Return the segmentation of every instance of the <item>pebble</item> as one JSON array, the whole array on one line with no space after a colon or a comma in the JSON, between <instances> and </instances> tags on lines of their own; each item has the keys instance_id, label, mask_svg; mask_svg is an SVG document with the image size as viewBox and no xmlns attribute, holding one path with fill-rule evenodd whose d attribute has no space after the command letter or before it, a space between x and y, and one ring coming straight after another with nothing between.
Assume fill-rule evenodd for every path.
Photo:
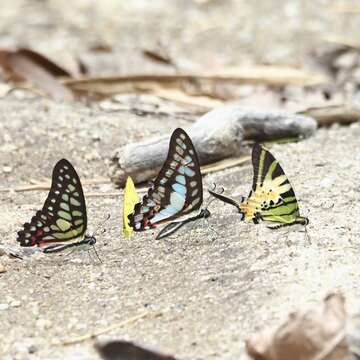
<instances>
[{"instance_id":1,"label":"pebble","mask_svg":"<svg viewBox=\"0 0 360 360\"><path fill-rule=\"evenodd\" d=\"M10 306L13 307L19 307L21 306L21 302L17 300L14 300L10 302Z\"/></svg>"},{"instance_id":2,"label":"pebble","mask_svg":"<svg viewBox=\"0 0 360 360\"><path fill-rule=\"evenodd\" d=\"M4 265L0 264L0 273L5 273L7 271Z\"/></svg>"},{"instance_id":3,"label":"pebble","mask_svg":"<svg viewBox=\"0 0 360 360\"><path fill-rule=\"evenodd\" d=\"M1 304L0 305L0 311L5 310L7 310L9 308L9 304L3 303Z\"/></svg>"},{"instance_id":4,"label":"pebble","mask_svg":"<svg viewBox=\"0 0 360 360\"><path fill-rule=\"evenodd\" d=\"M12 167L8 166L4 166L3 169L3 173L11 173L12 171Z\"/></svg>"},{"instance_id":5,"label":"pebble","mask_svg":"<svg viewBox=\"0 0 360 360\"><path fill-rule=\"evenodd\" d=\"M36 321L36 327L41 330L43 331L48 329L52 326L52 322L51 321L46 319L41 319L41 318Z\"/></svg>"}]
</instances>

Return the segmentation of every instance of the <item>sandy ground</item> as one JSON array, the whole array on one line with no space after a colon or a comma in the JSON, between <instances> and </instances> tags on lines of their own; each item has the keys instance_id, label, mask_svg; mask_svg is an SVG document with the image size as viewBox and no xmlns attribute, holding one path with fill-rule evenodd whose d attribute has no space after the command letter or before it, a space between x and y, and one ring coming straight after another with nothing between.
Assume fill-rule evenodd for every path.
<instances>
[{"instance_id":1,"label":"sandy ground","mask_svg":"<svg viewBox=\"0 0 360 360\"><path fill-rule=\"evenodd\" d=\"M214 201L209 208L213 215L208 222L200 221L164 241L155 241L151 231L126 239L121 236L122 195L95 197L94 193L115 193L112 184L85 186L90 232L100 226L106 228L106 233L98 236L97 249L103 264L91 259L87 253L67 255L35 256L21 260L0 257L7 271L0 274L0 359L18 359L99 359L90 340L66 347L62 342L99 330L148 311L148 316L102 335L142 342L175 354L181 359L245 359L244 338L264 327L275 324L290 311L319 302L330 290L344 291L349 311L358 311L359 285L359 246L360 178L359 125L318 130L315 136L298 143L272 146L272 151L281 162L298 196L302 214L310 219L308 230L311 242L307 241L302 228L271 231L265 227L242 223L232 207ZM288 1L285 7L278 1L249 2L241 1L190 1L134 1L131 6L115 1L91 2L77 0L65 8L61 0L45 1L11 0L0 11L0 46L29 46L43 52L71 68L77 55L89 66L90 71L104 73L170 70L145 61L141 53L143 48L153 48L159 41L163 42L182 67L208 68L267 61L301 65L323 35L337 31L346 35L358 28L359 19L356 15L340 16L330 9L330 1ZM54 162L66 156L75 166L82 180L106 177L108 159L118 146L147 137L169 133L178 126L188 127L190 121L168 116L139 116L127 111L107 111L95 105L59 104L31 95L14 94L0 97L0 188L13 188L49 178ZM0 192L0 243L16 246L16 233L43 204L47 191L15 192ZM214 182L225 187L229 194L247 195L253 180L250 164L209 175L204 178L205 189ZM100 44L114 48L121 56L116 64L104 54L98 54L97 61L91 61L87 50ZM112 219L103 223L108 212ZM273 26L281 21L282 27Z\"/></svg>"},{"instance_id":2,"label":"sandy ground","mask_svg":"<svg viewBox=\"0 0 360 360\"><path fill-rule=\"evenodd\" d=\"M121 236L122 196L88 197L87 201L90 231L100 225L108 212L112 217L104 226L108 232L98 237L97 249L104 264L95 263L87 254L36 256L21 261L2 257L1 261L8 271L0 275L1 359L96 359L91 341L69 346L55 346L54 343L103 328L146 311L150 314L147 318L113 331L109 335L148 343L177 354L180 359L229 359L242 358L244 351L243 339L256 330L275 323L289 311L319 301L328 291L339 289L345 293L349 309L355 312L359 295L358 248L357 241L360 230L356 217L359 212L359 147L360 125L319 130L315 136L296 144L274 145L271 150L281 162L297 193L302 213L310 219L308 227L311 245L306 239L302 229L272 231L264 227L241 223L232 207L213 202L210 206L212 216L207 223L199 222L191 229L184 229L165 241L155 241L151 231L126 239ZM80 106L58 105L42 100L34 103L8 99L0 102L1 112L13 120L1 123L1 169L10 165L11 173L1 174L1 183L13 187L29 182L29 178L41 179L49 177L54 162L63 155L74 161L81 178L86 179L104 175L104 160L113 146L130 140L135 123L141 122L143 133L165 133L185 123L133 116L131 123L128 114L102 115ZM46 196L45 191L1 193L1 210L0 233L2 244L14 244L17 230L40 207ZM251 185L251 167L245 166L209 175L204 178L205 186L210 187L213 182L224 186L232 194L247 194ZM115 191L106 184L95 187L84 186L86 193ZM80 156L81 150L92 157ZM44 133L49 134L51 140L45 139Z\"/></svg>"}]
</instances>

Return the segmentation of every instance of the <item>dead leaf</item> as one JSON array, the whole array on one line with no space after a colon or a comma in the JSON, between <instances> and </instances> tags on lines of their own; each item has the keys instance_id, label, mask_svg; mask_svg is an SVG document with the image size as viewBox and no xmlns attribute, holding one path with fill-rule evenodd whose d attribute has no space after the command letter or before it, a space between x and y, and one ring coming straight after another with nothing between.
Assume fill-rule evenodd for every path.
<instances>
[{"instance_id":1,"label":"dead leaf","mask_svg":"<svg viewBox=\"0 0 360 360\"><path fill-rule=\"evenodd\" d=\"M105 77L98 77L66 80L62 83L73 91L81 95L86 94L95 94L101 97L124 93L151 93L155 94L160 91L181 91L188 94L190 87L191 95L199 96L204 95L211 97L218 98L215 89L215 85L220 83L237 84L262 84L274 86L281 86L289 84L304 86L317 85L327 83L328 79L322 75L309 72L301 69L275 66L254 66L252 67L242 67L223 69L218 73L205 73L162 75L137 75ZM193 92L195 87L196 93Z\"/></svg>"},{"instance_id":2,"label":"dead leaf","mask_svg":"<svg viewBox=\"0 0 360 360\"><path fill-rule=\"evenodd\" d=\"M61 67L57 64L47 58L43 55L30 49L23 48L16 51L17 54L27 58L31 60L43 68L55 77L72 77L72 75L65 69Z\"/></svg>"},{"instance_id":3,"label":"dead leaf","mask_svg":"<svg viewBox=\"0 0 360 360\"><path fill-rule=\"evenodd\" d=\"M251 358L257 360L351 360L351 358L345 335L346 315L343 296L339 294L330 294L325 299L322 305L307 311L300 311L290 314L288 320L273 330L265 330L264 332L257 334L246 340L246 349Z\"/></svg>"},{"instance_id":4,"label":"dead leaf","mask_svg":"<svg viewBox=\"0 0 360 360\"><path fill-rule=\"evenodd\" d=\"M120 340L116 341L111 341L104 344L95 344L95 347L104 360L177 360L173 356L158 352L158 351L141 346L131 342L123 341Z\"/></svg>"},{"instance_id":5,"label":"dead leaf","mask_svg":"<svg viewBox=\"0 0 360 360\"><path fill-rule=\"evenodd\" d=\"M20 49L16 51L0 50L0 65L10 80L16 82L25 80L34 85L55 100L68 101L73 99L73 95L71 91L60 82L57 78L66 76L69 77L70 73L40 54L28 49Z\"/></svg>"}]
</instances>

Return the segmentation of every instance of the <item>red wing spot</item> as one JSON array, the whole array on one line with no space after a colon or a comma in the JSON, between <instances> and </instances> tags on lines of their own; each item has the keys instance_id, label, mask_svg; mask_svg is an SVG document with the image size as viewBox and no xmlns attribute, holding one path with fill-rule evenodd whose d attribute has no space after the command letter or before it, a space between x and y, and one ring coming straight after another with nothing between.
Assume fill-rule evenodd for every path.
<instances>
[{"instance_id":1,"label":"red wing spot","mask_svg":"<svg viewBox=\"0 0 360 360\"><path fill-rule=\"evenodd\" d=\"M38 239L38 238L42 236L44 233L45 232L41 229L38 229L36 233L34 234L36 235L31 236L31 244L32 246L36 244L36 243L41 244L37 241Z\"/></svg>"},{"instance_id":2,"label":"red wing spot","mask_svg":"<svg viewBox=\"0 0 360 360\"><path fill-rule=\"evenodd\" d=\"M46 243L45 241L41 240L38 244L39 247L43 247Z\"/></svg>"},{"instance_id":3,"label":"red wing spot","mask_svg":"<svg viewBox=\"0 0 360 360\"><path fill-rule=\"evenodd\" d=\"M36 237L39 237L43 235L44 233L45 232L41 229L38 229L36 233Z\"/></svg>"}]
</instances>

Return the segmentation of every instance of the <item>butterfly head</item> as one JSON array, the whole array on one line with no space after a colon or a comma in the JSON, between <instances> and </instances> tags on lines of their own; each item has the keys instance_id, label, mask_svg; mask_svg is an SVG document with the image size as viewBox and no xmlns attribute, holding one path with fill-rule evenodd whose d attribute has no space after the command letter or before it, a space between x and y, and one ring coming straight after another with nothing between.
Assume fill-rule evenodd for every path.
<instances>
[{"instance_id":1,"label":"butterfly head","mask_svg":"<svg viewBox=\"0 0 360 360\"><path fill-rule=\"evenodd\" d=\"M93 235L85 235L84 239L84 243L89 244L87 245L91 245L91 246L96 244L96 237Z\"/></svg>"},{"instance_id":2,"label":"butterfly head","mask_svg":"<svg viewBox=\"0 0 360 360\"><path fill-rule=\"evenodd\" d=\"M297 220L300 224L305 226L309 224L309 219L307 217L303 217L299 216L297 219Z\"/></svg>"},{"instance_id":3,"label":"butterfly head","mask_svg":"<svg viewBox=\"0 0 360 360\"><path fill-rule=\"evenodd\" d=\"M210 217L211 213L210 212L207 208L203 209L202 208L201 213L203 218L207 218Z\"/></svg>"}]
</instances>

